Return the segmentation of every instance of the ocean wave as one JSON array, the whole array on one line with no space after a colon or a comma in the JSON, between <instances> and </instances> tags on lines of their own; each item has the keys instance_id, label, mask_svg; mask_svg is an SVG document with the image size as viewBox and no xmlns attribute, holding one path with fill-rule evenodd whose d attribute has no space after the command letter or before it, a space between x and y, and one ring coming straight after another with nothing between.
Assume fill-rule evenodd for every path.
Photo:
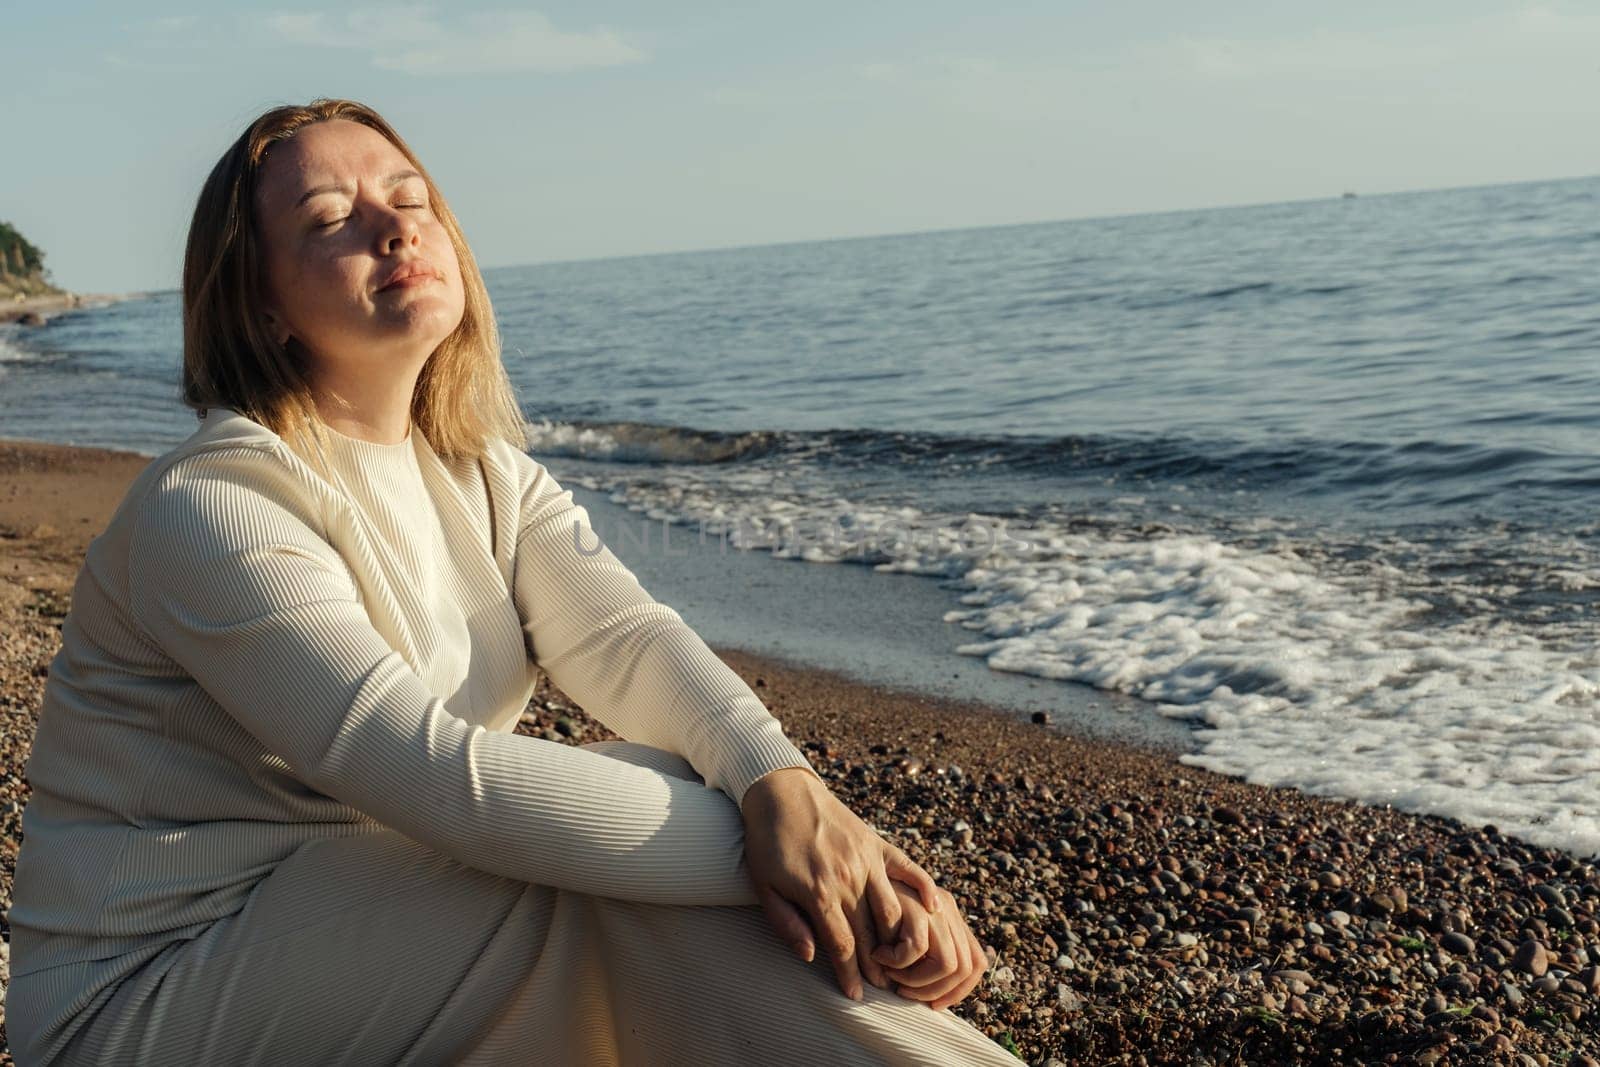
<instances>
[{"instance_id":1,"label":"ocean wave","mask_svg":"<svg viewBox=\"0 0 1600 1067\"><path fill-rule=\"evenodd\" d=\"M694 430L683 427L621 422L579 424L544 420L526 423L529 451L552 456L569 456L625 463L673 463L692 464L729 462L770 453L782 435L771 431L732 433Z\"/></svg>"},{"instance_id":2,"label":"ocean wave","mask_svg":"<svg viewBox=\"0 0 1600 1067\"><path fill-rule=\"evenodd\" d=\"M1594 477L1589 459L1530 447L1430 440L1404 442L1293 440L1255 442L1174 435L1077 434L1057 436L993 436L876 429L707 431L688 427L627 422L557 422L528 422L529 447L536 453L635 464L716 464L758 461L775 457L835 469L929 469L942 475L1007 473L1037 479L1112 480L1153 486L1195 484L1221 489L1333 498L1391 509L1487 502L1508 491L1565 497ZM1533 412L1523 417L1536 422L1543 417Z\"/></svg>"},{"instance_id":3,"label":"ocean wave","mask_svg":"<svg viewBox=\"0 0 1600 1067\"><path fill-rule=\"evenodd\" d=\"M1264 783L1454 816L1583 853L1600 853L1600 649L1590 611L1600 570L1594 545L1495 526L1432 544L1395 535L1344 542L1281 520L1236 521L1226 532L1191 523L1127 519L1149 500L1117 497L1125 514L1011 517L858 499L817 468L779 482L756 465L665 467L646 476L608 477L590 472L580 480L650 518L692 526L735 547L808 562L866 564L880 571L936 576L954 591L946 621L974 632L956 650L1001 670L1128 693L1200 727L1192 763ZM1528 563L1520 572L1495 568L1510 550ZM1566 568L1536 562L1566 559Z\"/></svg>"},{"instance_id":4,"label":"ocean wave","mask_svg":"<svg viewBox=\"0 0 1600 1067\"><path fill-rule=\"evenodd\" d=\"M10 343L4 333L0 333L0 363L10 363L35 361L39 358L39 354L28 349Z\"/></svg>"}]
</instances>

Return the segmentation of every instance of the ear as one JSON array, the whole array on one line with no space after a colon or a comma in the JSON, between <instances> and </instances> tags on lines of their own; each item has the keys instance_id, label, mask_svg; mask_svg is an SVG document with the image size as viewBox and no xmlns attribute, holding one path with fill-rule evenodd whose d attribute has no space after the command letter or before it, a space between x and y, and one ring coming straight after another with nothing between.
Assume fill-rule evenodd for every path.
<instances>
[{"instance_id":1,"label":"ear","mask_svg":"<svg viewBox=\"0 0 1600 1067\"><path fill-rule=\"evenodd\" d=\"M269 333L279 345L286 345L292 334L282 317L275 309L268 307L263 310L263 317Z\"/></svg>"}]
</instances>

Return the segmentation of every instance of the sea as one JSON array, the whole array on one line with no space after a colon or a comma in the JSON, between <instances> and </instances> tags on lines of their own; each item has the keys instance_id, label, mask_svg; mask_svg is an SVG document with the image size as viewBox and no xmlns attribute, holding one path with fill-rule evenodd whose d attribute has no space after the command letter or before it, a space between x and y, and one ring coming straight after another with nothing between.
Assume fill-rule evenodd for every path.
<instances>
[{"instance_id":1,"label":"sea","mask_svg":"<svg viewBox=\"0 0 1600 1067\"><path fill-rule=\"evenodd\" d=\"M1462 819L1591 856L1600 844L1600 177L502 268L485 272L535 455L563 482L587 488L638 515L799 566L917 576L920 610L957 634L949 658L1053 685L1094 687L1133 697L1146 715L1189 725L1194 741L1183 761L1261 782ZM41 327L0 326L0 435L157 453L183 440L197 423L176 401L181 344L179 294L163 291L61 317Z\"/></svg>"}]
</instances>

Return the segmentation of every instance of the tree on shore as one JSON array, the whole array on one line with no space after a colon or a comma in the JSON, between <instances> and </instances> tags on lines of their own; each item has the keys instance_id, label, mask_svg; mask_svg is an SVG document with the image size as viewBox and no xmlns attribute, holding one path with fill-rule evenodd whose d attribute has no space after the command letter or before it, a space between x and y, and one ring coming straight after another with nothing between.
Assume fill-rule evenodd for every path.
<instances>
[{"instance_id":1,"label":"tree on shore","mask_svg":"<svg viewBox=\"0 0 1600 1067\"><path fill-rule=\"evenodd\" d=\"M0 292L9 291L26 294L48 293L57 291L55 286L51 284L44 263L44 252L29 241L8 222L0 221Z\"/></svg>"}]
</instances>

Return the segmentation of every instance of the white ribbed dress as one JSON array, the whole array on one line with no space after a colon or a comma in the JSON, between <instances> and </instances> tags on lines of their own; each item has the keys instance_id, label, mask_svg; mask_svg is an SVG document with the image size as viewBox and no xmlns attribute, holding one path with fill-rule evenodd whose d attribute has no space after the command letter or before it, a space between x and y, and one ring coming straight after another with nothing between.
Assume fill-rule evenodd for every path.
<instances>
[{"instance_id":1,"label":"white ribbed dress","mask_svg":"<svg viewBox=\"0 0 1600 1067\"><path fill-rule=\"evenodd\" d=\"M296 456L276 434L232 409L214 408L194 435L143 470L85 560L51 671L27 772L32 788L14 889L7 1034L18 1063L624 1064L1015 1063L965 1021L866 985L864 1003L844 998L825 959L801 963L768 928L744 868L740 803L751 782L780 767L810 767L753 693L670 608L653 600L592 531L587 514L535 459L503 442L477 460L443 461L415 429L397 446L362 441L332 432L331 481ZM540 671L627 741L575 748L511 733Z\"/></svg>"}]
</instances>

